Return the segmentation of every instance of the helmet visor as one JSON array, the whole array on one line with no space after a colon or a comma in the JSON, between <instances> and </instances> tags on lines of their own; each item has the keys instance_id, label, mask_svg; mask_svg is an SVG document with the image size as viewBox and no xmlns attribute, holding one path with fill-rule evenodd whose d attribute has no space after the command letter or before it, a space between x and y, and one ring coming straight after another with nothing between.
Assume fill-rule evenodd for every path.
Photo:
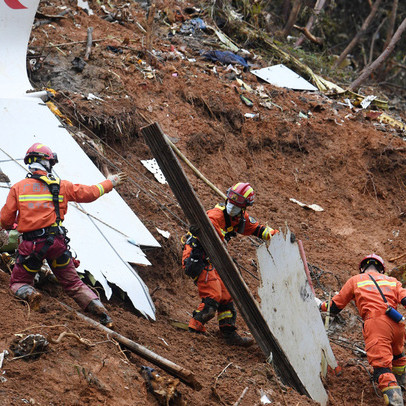
<instances>
[{"instance_id":1,"label":"helmet visor","mask_svg":"<svg viewBox=\"0 0 406 406\"><path fill-rule=\"evenodd\" d=\"M227 196L230 201L237 206L241 207L245 207L250 204L244 196L230 189L227 195Z\"/></svg>"}]
</instances>

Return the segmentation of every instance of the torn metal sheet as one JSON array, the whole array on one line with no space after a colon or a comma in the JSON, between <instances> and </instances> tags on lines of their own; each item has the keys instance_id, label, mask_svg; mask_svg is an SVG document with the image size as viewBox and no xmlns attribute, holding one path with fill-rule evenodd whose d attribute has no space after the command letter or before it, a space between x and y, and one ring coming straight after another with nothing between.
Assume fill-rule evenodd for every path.
<instances>
[{"instance_id":1,"label":"torn metal sheet","mask_svg":"<svg viewBox=\"0 0 406 406\"><path fill-rule=\"evenodd\" d=\"M156 227L156 229L160 235L161 234L164 238L168 239L170 236L170 232L168 231L162 230Z\"/></svg>"},{"instance_id":2,"label":"torn metal sheet","mask_svg":"<svg viewBox=\"0 0 406 406\"><path fill-rule=\"evenodd\" d=\"M26 62L28 43L34 18L39 2L39 0L30 0L29 2L22 0L12 0L8 1L0 1L0 97L12 97L25 94L29 90L33 90L28 78L26 68Z\"/></svg>"},{"instance_id":3,"label":"torn metal sheet","mask_svg":"<svg viewBox=\"0 0 406 406\"><path fill-rule=\"evenodd\" d=\"M297 90L302 90L317 91L318 89L309 82L293 71L282 64L264 68L257 70L253 70L250 72L258 77L267 82L276 86L281 87Z\"/></svg>"},{"instance_id":4,"label":"torn metal sheet","mask_svg":"<svg viewBox=\"0 0 406 406\"><path fill-rule=\"evenodd\" d=\"M114 284L127 293L136 308L153 319L155 310L146 285L128 262L140 265L151 265L139 246L148 246L159 247L159 244L128 206L117 192L114 190L94 202L85 204L69 203L68 213L64 222L71 239L70 246L81 262L78 272L88 270L103 287L108 299L112 294L109 283ZM0 148L0 167L10 178L12 184L22 179L27 174L23 159L27 147L36 142L42 142L58 153L59 162L55 167L55 174L60 178L88 185L97 183L105 179L80 147L66 130L60 127L58 120L47 107L34 98L22 98L18 99L0 99L0 128L7 128L7 137L3 138ZM0 201L4 203L8 192L8 188L0 188ZM129 243L128 237L136 241L137 246ZM35 134L41 134L40 138Z\"/></svg>"},{"instance_id":5,"label":"torn metal sheet","mask_svg":"<svg viewBox=\"0 0 406 406\"><path fill-rule=\"evenodd\" d=\"M304 208L313 210L314 211L324 211L324 209L320 206L316 204L313 204L309 205L301 202L293 198L290 198L289 200L295 203Z\"/></svg>"},{"instance_id":6,"label":"torn metal sheet","mask_svg":"<svg viewBox=\"0 0 406 406\"><path fill-rule=\"evenodd\" d=\"M162 172L155 158L148 160L141 160L141 163L154 175L158 182L162 184L167 184L165 177Z\"/></svg>"},{"instance_id":7,"label":"torn metal sheet","mask_svg":"<svg viewBox=\"0 0 406 406\"><path fill-rule=\"evenodd\" d=\"M321 364L326 362L333 370L338 366L333 353L318 309L310 286L307 279L297 242L291 243L291 231L287 228L274 236L270 243L269 248L264 244L257 249L258 265L262 281L258 292L261 300L261 310L267 323L309 394L316 401L326 406L328 397L320 378L322 370Z\"/></svg>"}]
</instances>

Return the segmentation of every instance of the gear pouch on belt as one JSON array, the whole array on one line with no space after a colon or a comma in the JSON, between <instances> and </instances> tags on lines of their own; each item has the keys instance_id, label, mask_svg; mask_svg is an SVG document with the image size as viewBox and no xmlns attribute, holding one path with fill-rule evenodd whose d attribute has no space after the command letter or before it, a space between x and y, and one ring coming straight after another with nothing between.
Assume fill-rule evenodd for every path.
<instances>
[{"instance_id":1,"label":"gear pouch on belt","mask_svg":"<svg viewBox=\"0 0 406 406\"><path fill-rule=\"evenodd\" d=\"M196 260L189 258L187 262L186 263L185 270L185 274L195 280L195 279L199 277L204 268L205 268L206 264L202 259Z\"/></svg>"},{"instance_id":2,"label":"gear pouch on belt","mask_svg":"<svg viewBox=\"0 0 406 406\"><path fill-rule=\"evenodd\" d=\"M26 257L20 256L20 262L24 269L28 271L28 272L32 272L35 273L40 271L43 261L36 253L32 253Z\"/></svg>"},{"instance_id":3,"label":"gear pouch on belt","mask_svg":"<svg viewBox=\"0 0 406 406\"><path fill-rule=\"evenodd\" d=\"M390 317L393 320L398 323L405 320L401 313L400 313L396 310L390 306L389 305L386 311L386 315Z\"/></svg>"}]
</instances>

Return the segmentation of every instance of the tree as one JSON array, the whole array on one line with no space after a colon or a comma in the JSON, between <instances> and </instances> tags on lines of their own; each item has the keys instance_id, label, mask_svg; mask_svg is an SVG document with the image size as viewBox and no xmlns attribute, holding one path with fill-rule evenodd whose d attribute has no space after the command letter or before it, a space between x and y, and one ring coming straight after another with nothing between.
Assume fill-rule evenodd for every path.
<instances>
[{"instance_id":1,"label":"tree","mask_svg":"<svg viewBox=\"0 0 406 406\"><path fill-rule=\"evenodd\" d=\"M361 28L354 37L352 41L350 43L344 50L339 57L335 63L333 67L336 68L340 66L340 65L347 56L359 41L360 39L364 34L370 23L374 17L382 0L376 0L368 16L365 20L361 27Z\"/></svg>"},{"instance_id":2,"label":"tree","mask_svg":"<svg viewBox=\"0 0 406 406\"><path fill-rule=\"evenodd\" d=\"M282 32L282 37L285 38L287 37L295 23L300 10L302 5L302 0L293 0L292 8L287 22Z\"/></svg>"},{"instance_id":3,"label":"tree","mask_svg":"<svg viewBox=\"0 0 406 406\"><path fill-rule=\"evenodd\" d=\"M375 71L388 57L394 49L396 44L400 39L403 33L406 29L406 17L400 25L394 34L388 46L375 61L370 64L363 69L359 77L349 85L349 90L353 91L359 87L371 73Z\"/></svg>"},{"instance_id":4,"label":"tree","mask_svg":"<svg viewBox=\"0 0 406 406\"><path fill-rule=\"evenodd\" d=\"M318 16L323 8L326 2L326 0L317 0L317 1L313 10L313 12L308 21L304 29L306 34L306 32L310 33L314 23L317 22ZM299 47L303 42L304 38L303 34L295 43L295 47Z\"/></svg>"}]
</instances>

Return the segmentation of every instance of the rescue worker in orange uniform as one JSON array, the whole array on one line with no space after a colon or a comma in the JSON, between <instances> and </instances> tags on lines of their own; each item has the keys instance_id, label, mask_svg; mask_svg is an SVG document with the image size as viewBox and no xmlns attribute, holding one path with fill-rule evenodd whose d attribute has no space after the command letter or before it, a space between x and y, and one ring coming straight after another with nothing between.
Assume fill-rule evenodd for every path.
<instances>
[{"instance_id":1,"label":"rescue worker in orange uniform","mask_svg":"<svg viewBox=\"0 0 406 406\"><path fill-rule=\"evenodd\" d=\"M365 257L359 265L360 274L351 277L344 285L338 294L333 297L330 303L330 310L333 314L337 314L353 299L364 322L363 333L368 362L374 369L373 376L384 396L385 405L398 406L404 405L401 388L405 388L406 380L405 370L406 366L406 357L404 353L405 327L402 316L396 309L399 303L406 307L406 290L399 281L395 278L384 275L385 268L383 259L379 255L372 254ZM327 302L322 302L319 308L323 311L327 311Z\"/></svg>"},{"instance_id":2,"label":"rescue worker in orange uniform","mask_svg":"<svg viewBox=\"0 0 406 406\"><path fill-rule=\"evenodd\" d=\"M191 228L184 246L182 258L182 264L186 274L193 278L202 301L194 312L189 324L189 331L203 333L207 330L204 325L218 313L219 328L227 344L247 347L253 344L253 338L242 337L237 333L235 325L237 314L232 298L216 270L211 263L198 239ZM262 225L246 212L246 208L253 204L255 196L254 190L249 183L238 183L227 190L227 198L225 203L219 204L214 208L207 211L208 217L222 240L227 242L238 234L253 235L267 241L278 231Z\"/></svg>"},{"instance_id":3,"label":"rescue worker in orange uniform","mask_svg":"<svg viewBox=\"0 0 406 406\"><path fill-rule=\"evenodd\" d=\"M111 190L126 179L126 174L110 175L106 180L96 185L90 186L75 184L55 177L52 173L52 167L58 162L57 155L46 145L39 143L34 143L28 150L23 161L29 168L28 176L11 187L5 204L0 212L0 218L1 228L10 229L17 222L17 230L23 235L18 248L18 256L11 275L10 284L11 291L19 298L27 301L33 310L38 310L42 296L33 286L35 276L40 269L45 258L63 288L78 304L83 309L100 317L100 323L112 328L113 323L105 308L96 295L87 285L83 283L77 274L68 244L69 240L66 235L67 231L62 225L68 206L68 201L81 202L92 202Z\"/></svg>"}]
</instances>

